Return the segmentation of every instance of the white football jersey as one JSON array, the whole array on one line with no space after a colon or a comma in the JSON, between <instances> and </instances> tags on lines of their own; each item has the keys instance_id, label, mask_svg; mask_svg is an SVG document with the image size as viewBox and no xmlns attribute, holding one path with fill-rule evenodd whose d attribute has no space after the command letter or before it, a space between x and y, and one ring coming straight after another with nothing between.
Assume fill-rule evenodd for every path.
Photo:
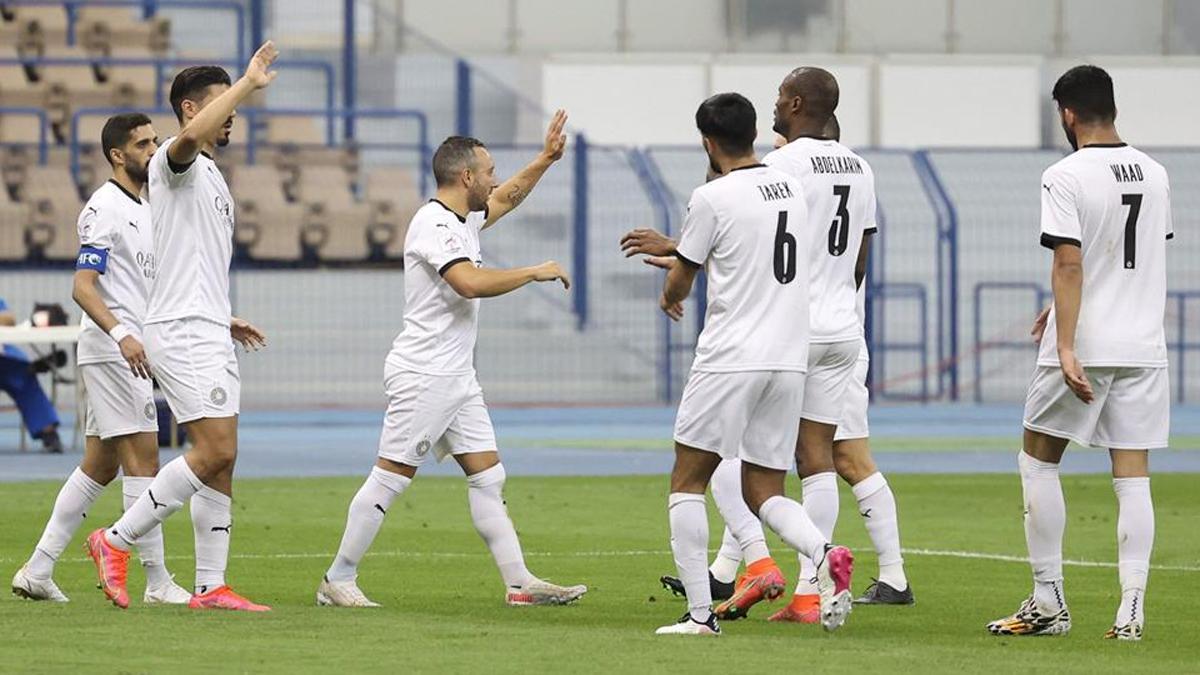
<instances>
[{"instance_id":1,"label":"white football jersey","mask_svg":"<svg viewBox=\"0 0 1200 675\"><path fill-rule=\"evenodd\" d=\"M856 339L862 336L862 323L857 314L854 272L864 233L877 231L874 173L868 163L851 150L836 141L801 137L768 154L763 162L799 180L807 203L812 238L810 295L811 303L811 342L830 343Z\"/></svg>"},{"instance_id":2,"label":"white football jersey","mask_svg":"<svg viewBox=\"0 0 1200 675\"><path fill-rule=\"evenodd\" d=\"M1086 146L1054 164L1042 174L1041 243L1051 249L1064 242L1081 246L1083 270L1082 299L1076 334L1075 351L1081 365L1099 367L1167 367L1164 325L1166 294L1166 241L1174 236L1167 171L1148 155L1124 144ZM1039 350L1038 365L1058 366L1056 316L1053 306Z\"/></svg>"},{"instance_id":3,"label":"white football jersey","mask_svg":"<svg viewBox=\"0 0 1200 675\"><path fill-rule=\"evenodd\" d=\"M468 299L461 296L441 277L452 265L464 262L480 267L482 263L479 234L486 221L486 211L470 212L464 220L438 200L432 200L413 215L405 240L404 271L405 301L403 329L394 342L387 361L406 370L432 375L460 375L474 372L473 355L478 329L479 299Z\"/></svg>"},{"instance_id":4,"label":"white football jersey","mask_svg":"<svg viewBox=\"0 0 1200 675\"><path fill-rule=\"evenodd\" d=\"M762 164L738 169L697 188L692 194L676 251L682 263L705 267L707 278L707 308L704 327L698 339L692 369L697 372L806 371L809 335L809 230L805 203L798 180Z\"/></svg>"},{"instance_id":5,"label":"white football jersey","mask_svg":"<svg viewBox=\"0 0 1200 675\"><path fill-rule=\"evenodd\" d=\"M97 288L106 306L121 323L131 329L139 341L146 311L149 288L155 276L155 265L150 206L138 196L132 194L111 179L97 189L88 200L77 221L77 228L81 246L76 269L91 269L99 272ZM124 360L117 343L84 312L81 324L83 329L79 337L77 361L80 365Z\"/></svg>"},{"instance_id":6,"label":"white football jersey","mask_svg":"<svg viewBox=\"0 0 1200 675\"><path fill-rule=\"evenodd\" d=\"M145 324L151 324L185 318L199 318L229 326L230 322L229 271L233 251L234 203L226 181L212 158L202 153L187 167L170 167L168 150L175 139L171 137L158 148L149 165L149 188L154 236L154 251L158 266L158 273L152 285Z\"/></svg>"}]
</instances>

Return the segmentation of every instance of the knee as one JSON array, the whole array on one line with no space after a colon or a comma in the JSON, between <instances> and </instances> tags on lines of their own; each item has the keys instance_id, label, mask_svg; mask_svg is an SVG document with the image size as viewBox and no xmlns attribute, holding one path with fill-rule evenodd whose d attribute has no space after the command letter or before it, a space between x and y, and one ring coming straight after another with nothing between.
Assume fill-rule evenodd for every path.
<instances>
[{"instance_id":1,"label":"knee","mask_svg":"<svg viewBox=\"0 0 1200 675\"><path fill-rule=\"evenodd\" d=\"M159 469L159 463L157 454L153 457L132 457L127 460L123 468L125 475L133 477L152 477L156 475Z\"/></svg>"},{"instance_id":2,"label":"knee","mask_svg":"<svg viewBox=\"0 0 1200 675\"><path fill-rule=\"evenodd\" d=\"M118 472L118 467L105 465L103 466L95 466L81 467L84 473L92 480L101 485L107 485L113 481L117 476Z\"/></svg>"},{"instance_id":3,"label":"knee","mask_svg":"<svg viewBox=\"0 0 1200 675\"><path fill-rule=\"evenodd\" d=\"M834 466L838 475L849 485L854 485L860 482L877 471L875 464L869 457L863 457L853 454L835 453Z\"/></svg>"}]
</instances>

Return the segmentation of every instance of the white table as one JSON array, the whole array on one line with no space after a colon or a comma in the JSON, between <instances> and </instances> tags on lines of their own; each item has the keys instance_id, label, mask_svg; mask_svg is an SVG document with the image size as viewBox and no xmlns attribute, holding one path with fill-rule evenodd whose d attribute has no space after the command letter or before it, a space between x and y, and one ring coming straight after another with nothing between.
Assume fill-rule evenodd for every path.
<instances>
[{"instance_id":1,"label":"white table","mask_svg":"<svg viewBox=\"0 0 1200 675\"><path fill-rule=\"evenodd\" d=\"M0 326L0 345L5 344L21 345L58 344L67 345L77 343L82 329L81 325L75 325L48 327L33 327L27 323L19 326ZM78 385L78 373L76 370L76 419L71 449L77 449L81 420L82 402L78 393L80 389ZM52 377L51 400L55 404L57 400L57 377ZM26 450L26 438L22 424L20 446L21 452ZM52 376L57 374L55 369L51 369ZM70 361L75 362L73 355Z\"/></svg>"}]
</instances>

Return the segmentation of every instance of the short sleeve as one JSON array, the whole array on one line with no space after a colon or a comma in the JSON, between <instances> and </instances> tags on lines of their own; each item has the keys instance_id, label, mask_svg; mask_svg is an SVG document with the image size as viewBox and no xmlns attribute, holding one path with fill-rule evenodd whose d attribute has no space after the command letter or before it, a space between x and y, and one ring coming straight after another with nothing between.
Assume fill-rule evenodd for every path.
<instances>
[{"instance_id":1,"label":"short sleeve","mask_svg":"<svg viewBox=\"0 0 1200 675\"><path fill-rule=\"evenodd\" d=\"M875 234L878 230L878 224L877 213L878 209L874 175L872 171L868 176L869 183L866 202L864 206L864 219L863 230L864 234Z\"/></svg>"},{"instance_id":2,"label":"short sleeve","mask_svg":"<svg viewBox=\"0 0 1200 675\"><path fill-rule=\"evenodd\" d=\"M1066 175L1052 168L1043 173L1041 188L1041 244L1051 250L1061 244L1070 244L1081 246L1081 226L1077 208L1074 182Z\"/></svg>"},{"instance_id":3,"label":"short sleeve","mask_svg":"<svg viewBox=\"0 0 1200 675\"><path fill-rule=\"evenodd\" d=\"M716 242L717 232L717 215L710 203L696 190L692 195L676 249L677 257L686 263L696 267L702 266L707 260Z\"/></svg>"},{"instance_id":4,"label":"short sleeve","mask_svg":"<svg viewBox=\"0 0 1200 675\"><path fill-rule=\"evenodd\" d=\"M176 165L170 161L168 149L176 139L172 137L152 155L150 163L150 173L169 188L176 188L191 184L194 180L196 163L195 159L190 163L184 166Z\"/></svg>"},{"instance_id":5,"label":"short sleeve","mask_svg":"<svg viewBox=\"0 0 1200 675\"><path fill-rule=\"evenodd\" d=\"M1170 240L1174 238L1173 215L1171 193L1170 182L1164 171L1164 179L1166 186L1167 203L1165 208L1166 230L1166 239Z\"/></svg>"},{"instance_id":6,"label":"short sleeve","mask_svg":"<svg viewBox=\"0 0 1200 675\"><path fill-rule=\"evenodd\" d=\"M116 235L113 225L113 214L108 212L108 209L89 203L80 214L77 225L78 234L81 246L106 250L111 250L114 246L114 242Z\"/></svg>"},{"instance_id":7,"label":"short sleeve","mask_svg":"<svg viewBox=\"0 0 1200 675\"><path fill-rule=\"evenodd\" d=\"M417 232L414 241L410 242L410 250L417 259L430 265L440 276L455 264L471 260L465 244L457 232L447 224L439 223L422 224Z\"/></svg>"}]
</instances>

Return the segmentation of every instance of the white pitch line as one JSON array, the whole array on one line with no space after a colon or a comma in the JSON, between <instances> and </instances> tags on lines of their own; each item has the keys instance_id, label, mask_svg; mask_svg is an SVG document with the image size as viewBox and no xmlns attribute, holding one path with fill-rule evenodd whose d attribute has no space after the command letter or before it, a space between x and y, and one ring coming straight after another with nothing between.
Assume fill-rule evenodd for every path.
<instances>
[{"instance_id":1,"label":"white pitch line","mask_svg":"<svg viewBox=\"0 0 1200 675\"><path fill-rule=\"evenodd\" d=\"M913 548L904 548L901 552L907 555L971 559L1028 564L1028 557L980 552ZM670 556L672 552L665 550L612 550L608 551L545 552L527 551L525 557L556 558L665 556ZM370 552L369 556L404 558L433 558L456 559L488 557L487 552L387 551ZM324 552L297 552L293 553L257 553L231 554L230 558L247 560L322 559L332 559L334 553ZM1063 564L1067 566L1097 568L1118 568L1117 563L1104 561L1064 560ZM1200 571L1200 566L1176 565L1152 565L1151 570L1195 573ZM64 562L79 563L89 561L85 556L60 560ZM23 561L10 558L0 558L0 563L11 564ZM166 560L189 560L188 556L166 556Z\"/></svg>"}]
</instances>

